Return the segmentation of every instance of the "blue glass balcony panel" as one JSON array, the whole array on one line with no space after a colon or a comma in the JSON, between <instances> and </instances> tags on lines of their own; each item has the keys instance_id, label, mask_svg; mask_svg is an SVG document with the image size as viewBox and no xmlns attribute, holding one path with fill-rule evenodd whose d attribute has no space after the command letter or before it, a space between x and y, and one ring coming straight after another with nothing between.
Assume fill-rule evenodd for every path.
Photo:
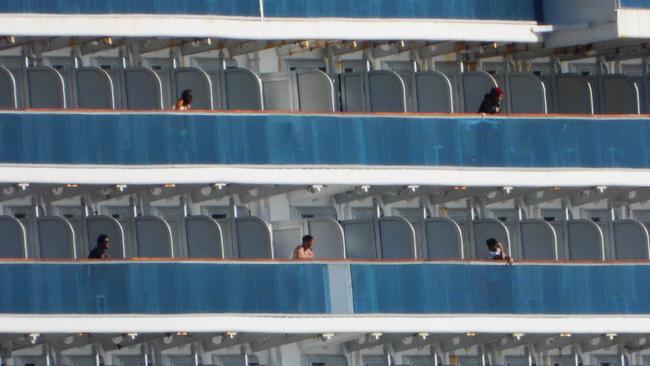
<instances>
[{"instance_id":1,"label":"blue glass balcony panel","mask_svg":"<svg viewBox=\"0 0 650 366\"><path fill-rule=\"evenodd\" d=\"M208 164L375 165L483 167L567 168L650 168L650 120L642 118L599 119L559 118L546 117L530 118L507 117L486 119L479 117L446 118L433 116L293 115L273 114L73 113L0 113L0 163L127 165Z\"/></svg>"},{"instance_id":2,"label":"blue glass balcony panel","mask_svg":"<svg viewBox=\"0 0 650 366\"><path fill-rule=\"evenodd\" d=\"M650 284L650 266L586 266L556 265L497 266L475 265L466 266L450 264L422 265L351 265L355 313L466 314L650 314L650 296L647 289Z\"/></svg>"},{"instance_id":3,"label":"blue glass balcony panel","mask_svg":"<svg viewBox=\"0 0 650 366\"><path fill-rule=\"evenodd\" d=\"M352 18L425 18L458 19L511 20L517 20L542 21L541 0L485 0L481 1L471 0L402 0L398 1L390 0L361 0L357 1L341 0L264 0L264 7L265 15L271 17L329 17Z\"/></svg>"},{"instance_id":4,"label":"blue glass balcony panel","mask_svg":"<svg viewBox=\"0 0 650 366\"><path fill-rule=\"evenodd\" d=\"M259 16L259 0L253 0L135 0L38 0L0 0L0 13L42 13L65 14L186 14L209 15L222 15Z\"/></svg>"},{"instance_id":5,"label":"blue glass balcony panel","mask_svg":"<svg viewBox=\"0 0 650 366\"><path fill-rule=\"evenodd\" d=\"M332 314L330 291L335 286L351 286L344 292L352 294L355 314L538 314L629 315L650 314L650 265L532 265L520 264L513 266L482 264L418 263L412 264L349 264L352 282L329 283L328 264L312 263L202 263L123 262L115 263L0 263L0 314L194 314L198 313L291 314Z\"/></svg>"},{"instance_id":6,"label":"blue glass balcony panel","mask_svg":"<svg viewBox=\"0 0 650 366\"><path fill-rule=\"evenodd\" d=\"M329 300L327 269L325 265L285 265L281 266L232 264L178 263L117 263L113 264L5 264L0 266L0 313L35 314L99 314L103 313L122 314L129 313L152 314L207 313L295 313L300 314L329 312Z\"/></svg>"},{"instance_id":7,"label":"blue glass balcony panel","mask_svg":"<svg viewBox=\"0 0 650 366\"><path fill-rule=\"evenodd\" d=\"M650 0L621 0L621 7L626 8L650 8Z\"/></svg>"},{"instance_id":8,"label":"blue glass balcony panel","mask_svg":"<svg viewBox=\"0 0 650 366\"><path fill-rule=\"evenodd\" d=\"M264 15L271 17L333 17L356 18L430 18L463 19L516 20L542 21L541 0L432 0L362 0L358 1L336 0L264 0ZM182 14L215 15L260 16L260 0L141 0L137 1L125 0L0 0L0 13L43 13L66 14Z\"/></svg>"}]
</instances>

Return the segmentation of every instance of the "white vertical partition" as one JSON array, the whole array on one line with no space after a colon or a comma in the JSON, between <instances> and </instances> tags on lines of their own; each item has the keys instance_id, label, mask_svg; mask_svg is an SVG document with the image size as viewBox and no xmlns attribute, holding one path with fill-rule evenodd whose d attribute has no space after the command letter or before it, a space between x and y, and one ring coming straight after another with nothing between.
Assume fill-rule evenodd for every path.
<instances>
[{"instance_id":1,"label":"white vertical partition","mask_svg":"<svg viewBox=\"0 0 650 366\"><path fill-rule=\"evenodd\" d=\"M399 217L383 217L377 218L344 221L340 223L344 229L345 239L346 257L354 259L413 259L417 257L415 232L412 225L406 219Z\"/></svg>"},{"instance_id":2,"label":"white vertical partition","mask_svg":"<svg viewBox=\"0 0 650 366\"><path fill-rule=\"evenodd\" d=\"M295 71L295 81L296 79L299 110L305 112L335 112L337 109L335 100L334 81L325 73L319 70L311 70L307 71Z\"/></svg>"},{"instance_id":3,"label":"white vertical partition","mask_svg":"<svg viewBox=\"0 0 650 366\"><path fill-rule=\"evenodd\" d=\"M150 110L163 109L164 104L161 78L152 70L145 67L132 67L124 70L123 75L124 81L122 87L123 106L128 109L143 110Z\"/></svg>"},{"instance_id":4,"label":"white vertical partition","mask_svg":"<svg viewBox=\"0 0 650 366\"><path fill-rule=\"evenodd\" d=\"M27 247L26 232L22 222L11 216L0 216L0 258L27 258Z\"/></svg>"},{"instance_id":5,"label":"white vertical partition","mask_svg":"<svg viewBox=\"0 0 650 366\"><path fill-rule=\"evenodd\" d=\"M369 107L368 111L373 112L406 112L406 101L405 84L399 75L393 71L383 70L372 71L367 72L368 88L367 87L368 95Z\"/></svg>"},{"instance_id":6,"label":"white vertical partition","mask_svg":"<svg viewBox=\"0 0 650 366\"><path fill-rule=\"evenodd\" d=\"M451 82L446 75L438 71L424 71L414 72L410 71L402 74L405 81L409 80L408 86L410 89L407 94L409 97L408 103L410 111L422 113L454 113L454 105L453 90Z\"/></svg>"},{"instance_id":7,"label":"white vertical partition","mask_svg":"<svg viewBox=\"0 0 650 366\"><path fill-rule=\"evenodd\" d=\"M0 65L0 109L15 109L18 107L17 98L17 94L16 81L14 75L6 68Z\"/></svg>"},{"instance_id":8,"label":"white vertical partition","mask_svg":"<svg viewBox=\"0 0 650 366\"><path fill-rule=\"evenodd\" d=\"M592 86L586 78L578 74L557 74L544 76L543 79L548 86L547 91L549 106L549 111L553 113L570 114L593 114L595 110L593 92Z\"/></svg>"},{"instance_id":9,"label":"white vertical partition","mask_svg":"<svg viewBox=\"0 0 650 366\"><path fill-rule=\"evenodd\" d=\"M365 78L363 72L351 72L347 73L339 74L339 81L341 97L341 110L344 112L364 112L367 108L366 94L364 91Z\"/></svg>"},{"instance_id":10,"label":"white vertical partition","mask_svg":"<svg viewBox=\"0 0 650 366\"><path fill-rule=\"evenodd\" d=\"M449 218L440 217L425 219L423 229L424 231L425 245L423 245L424 254L423 252L420 257L427 259L464 259L463 241L461 229L457 223Z\"/></svg>"},{"instance_id":11,"label":"white vertical partition","mask_svg":"<svg viewBox=\"0 0 650 366\"><path fill-rule=\"evenodd\" d=\"M336 111L334 92L334 84L328 75L319 70L299 70L301 71L284 72L264 74L261 75L264 91L264 101L266 110L300 111L307 112L332 112Z\"/></svg>"},{"instance_id":12,"label":"white vertical partition","mask_svg":"<svg viewBox=\"0 0 650 366\"><path fill-rule=\"evenodd\" d=\"M168 223L164 220L155 216L140 216L135 218L135 228L137 248L137 256L145 258L170 258L174 257L172 237L171 229Z\"/></svg>"},{"instance_id":13,"label":"white vertical partition","mask_svg":"<svg viewBox=\"0 0 650 366\"><path fill-rule=\"evenodd\" d=\"M530 219L528 220L523 220L519 222L520 230L521 259L528 260L558 260L558 245L557 236L554 228L546 221L539 219Z\"/></svg>"},{"instance_id":14,"label":"white vertical partition","mask_svg":"<svg viewBox=\"0 0 650 366\"><path fill-rule=\"evenodd\" d=\"M641 114L641 108L640 92L634 79L625 75L601 75L588 78L592 84L595 94L594 99L597 107L595 112L599 114Z\"/></svg>"},{"instance_id":15,"label":"white vertical partition","mask_svg":"<svg viewBox=\"0 0 650 366\"><path fill-rule=\"evenodd\" d=\"M220 85L221 108L225 110L265 110L264 104L262 82L259 76L254 72L250 70L242 68L221 70L218 77Z\"/></svg>"},{"instance_id":16,"label":"white vertical partition","mask_svg":"<svg viewBox=\"0 0 650 366\"><path fill-rule=\"evenodd\" d=\"M415 230L409 221L401 217L381 217L377 221L379 236L379 243L381 251L381 255L382 259L415 259L417 256Z\"/></svg>"},{"instance_id":17,"label":"white vertical partition","mask_svg":"<svg viewBox=\"0 0 650 366\"><path fill-rule=\"evenodd\" d=\"M613 222L614 259L619 260L646 260L650 259L650 239L647 228L640 222L636 220L618 220Z\"/></svg>"},{"instance_id":18,"label":"white vertical partition","mask_svg":"<svg viewBox=\"0 0 650 366\"><path fill-rule=\"evenodd\" d=\"M353 259L380 259L380 254L376 245L375 230L372 219L360 219L360 220L341 221L345 235L346 258Z\"/></svg>"},{"instance_id":19,"label":"white vertical partition","mask_svg":"<svg viewBox=\"0 0 650 366\"><path fill-rule=\"evenodd\" d=\"M56 216L47 216L43 217L38 217L36 221L37 225L39 258L66 259L76 259L76 251L74 230L71 224L63 218Z\"/></svg>"},{"instance_id":20,"label":"white vertical partition","mask_svg":"<svg viewBox=\"0 0 650 366\"><path fill-rule=\"evenodd\" d=\"M648 95L648 90L645 81L644 77L632 77L635 83L639 92L640 108L640 114L648 114L650 110L650 95Z\"/></svg>"},{"instance_id":21,"label":"white vertical partition","mask_svg":"<svg viewBox=\"0 0 650 366\"><path fill-rule=\"evenodd\" d=\"M53 68L44 66L25 68L25 86L27 90L27 102L26 106L32 108L66 108L67 104L66 102L65 83L61 74Z\"/></svg>"},{"instance_id":22,"label":"white vertical partition","mask_svg":"<svg viewBox=\"0 0 650 366\"><path fill-rule=\"evenodd\" d=\"M404 112L407 110L405 84L401 77L396 72L385 70L379 70L366 72L367 71L345 73L339 75L341 91L342 111L347 112Z\"/></svg>"},{"instance_id":23,"label":"white vertical partition","mask_svg":"<svg viewBox=\"0 0 650 366\"><path fill-rule=\"evenodd\" d=\"M523 73L510 73L506 75L506 99L508 102L508 113L516 113L544 114L548 113L547 98L546 88L544 82L533 74Z\"/></svg>"},{"instance_id":24,"label":"white vertical partition","mask_svg":"<svg viewBox=\"0 0 650 366\"><path fill-rule=\"evenodd\" d=\"M221 226L217 221L207 216L188 216L183 219L185 230L188 257L193 258L224 258L223 238Z\"/></svg>"},{"instance_id":25,"label":"white vertical partition","mask_svg":"<svg viewBox=\"0 0 650 366\"><path fill-rule=\"evenodd\" d=\"M278 73L262 74L259 76L261 77L264 93L264 104L266 110L279 111L296 111L299 109L297 93L298 94L296 83L294 83L293 74L289 72L282 72Z\"/></svg>"},{"instance_id":26,"label":"white vertical partition","mask_svg":"<svg viewBox=\"0 0 650 366\"><path fill-rule=\"evenodd\" d=\"M259 218L251 216L239 217L234 219L234 236L233 240L236 241L236 250L238 258L248 258L246 259L263 258L268 259L275 258L273 247L272 234L268 224Z\"/></svg>"},{"instance_id":27,"label":"white vertical partition","mask_svg":"<svg viewBox=\"0 0 650 366\"><path fill-rule=\"evenodd\" d=\"M568 237L566 239L568 251L568 259L575 260L605 260L604 240L603 233L596 223L590 220L571 220L566 223L567 227L567 233Z\"/></svg>"},{"instance_id":28,"label":"white vertical partition","mask_svg":"<svg viewBox=\"0 0 650 366\"><path fill-rule=\"evenodd\" d=\"M115 105L114 88L112 80L107 72L97 67L83 67L74 70L75 90L75 107L85 109L115 109Z\"/></svg>"}]
</instances>

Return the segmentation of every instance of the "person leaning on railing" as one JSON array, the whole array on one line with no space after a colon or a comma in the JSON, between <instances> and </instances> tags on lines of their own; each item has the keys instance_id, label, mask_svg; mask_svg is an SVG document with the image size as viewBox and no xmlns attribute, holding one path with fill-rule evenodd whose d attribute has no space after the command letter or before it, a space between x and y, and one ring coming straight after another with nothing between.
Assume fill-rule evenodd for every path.
<instances>
[{"instance_id":1,"label":"person leaning on railing","mask_svg":"<svg viewBox=\"0 0 650 366\"><path fill-rule=\"evenodd\" d=\"M493 114L497 114L501 112L501 104L504 97L504 92L502 88L495 87L490 90L489 94L486 94L482 103L480 106L478 113Z\"/></svg>"},{"instance_id":2,"label":"person leaning on railing","mask_svg":"<svg viewBox=\"0 0 650 366\"><path fill-rule=\"evenodd\" d=\"M90 253L88 257L90 259L109 259L111 258L108 252L110 248L110 239L107 235L103 234L98 237L97 241L97 245Z\"/></svg>"},{"instance_id":3,"label":"person leaning on railing","mask_svg":"<svg viewBox=\"0 0 650 366\"><path fill-rule=\"evenodd\" d=\"M175 110L184 111L191 109L191 105L193 97L192 94L192 90L188 89L187 89L182 92L180 97L175 104L174 108Z\"/></svg>"},{"instance_id":4,"label":"person leaning on railing","mask_svg":"<svg viewBox=\"0 0 650 366\"><path fill-rule=\"evenodd\" d=\"M310 235L306 235L302 237L302 243L295 248L293 252L292 259L304 260L307 259L314 259L314 254L312 248L314 241L314 237Z\"/></svg>"},{"instance_id":5,"label":"person leaning on railing","mask_svg":"<svg viewBox=\"0 0 650 366\"><path fill-rule=\"evenodd\" d=\"M513 260L506 252L502 243L493 238L491 238L486 241L489 253L486 255L486 259L495 260L499 260L504 261L508 264L512 264Z\"/></svg>"}]
</instances>

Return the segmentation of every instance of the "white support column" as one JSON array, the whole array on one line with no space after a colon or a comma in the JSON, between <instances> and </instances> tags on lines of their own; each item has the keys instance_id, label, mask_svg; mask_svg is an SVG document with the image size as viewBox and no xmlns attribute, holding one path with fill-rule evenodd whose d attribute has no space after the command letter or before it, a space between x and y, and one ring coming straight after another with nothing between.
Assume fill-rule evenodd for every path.
<instances>
[{"instance_id":1,"label":"white support column","mask_svg":"<svg viewBox=\"0 0 650 366\"><path fill-rule=\"evenodd\" d=\"M521 258L521 249L523 246L521 231L521 222L524 218L524 210L523 206L526 204L522 198L515 198L515 218L513 234L513 238L511 238L511 251L510 256L517 258Z\"/></svg>"},{"instance_id":2,"label":"white support column","mask_svg":"<svg viewBox=\"0 0 650 366\"><path fill-rule=\"evenodd\" d=\"M140 355L141 359L141 364L144 366L148 366L149 364L149 348L147 343L140 345L140 351L141 351Z\"/></svg>"},{"instance_id":3,"label":"white support column","mask_svg":"<svg viewBox=\"0 0 650 366\"><path fill-rule=\"evenodd\" d=\"M570 219L570 200L566 198L562 198L562 207L563 215L562 219L563 241L562 246L563 252L563 256L566 260L569 258L568 245L568 222Z\"/></svg>"},{"instance_id":4,"label":"white support column","mask_svg":"<svg viewBox=\"0 0 650 366\"><path fill-rule=\"evenodd\" d=\"M270 361L271 359L271 366L282 366L283 364L282 349L282 347L277 347L269 350L271 354Z\"/></svg>"},{"instance_id":5,"label":"white support column","mask_svg":"<svg viewBox=\"0 0 650 366\"><path fill-rule=\"evenodd\" d=\"M91 351L93 355L94 362L94 366L101 366L102 364L102 358L100 354L100 349L103 350L100 344L93 344L91 348ZM106 362L103 363L106 364Z\"/></svg>"},{"instance_id":6,"label":"white support column","mask_svg":"<svg viewBox=\"0 0 650 366\"><path fill-rule=\"evenodd\" d=\"M435 366L438 366L438 364L449 365L450 363L449 353L447 352L442 352L440 344L440 342L435 342L430 345L431 350L431 353L435 356L434 358L434 362L436 362Z\"/></svg>"},{"instance_id":7,"label":"white support column","mask_svg":"<svg viewBox=\"0 0 650 366\"><path fill-rule=\"evenodd\" d=\"M464 85L463 81L464 65L461 57L457 56L456 80L455 80L457 87L456 89L458 94L457 96L458 104L458 112L462 113L469 111L465 111L465 106Z\"/></svg>"},{"instance_id":8,"label":"white support column","mask_svg":"<svg viewBox=\"0 0 650 366\"><path fill-rule=\"evenodd\" d=\"M603 57L598 57L596 61L597 63L598 72L597 77L598 83L597 87L598 91L598 110L600 114L604 114L606 111L604 110L606 103L605 98L606 100L604 82L604 77L608 74L608 70L607 65Z\"/></svg>"},{"instance_id":9,"label":"white support column","mask_svg":"<svg viewBox=\"0 0 650 366\"><path fill-rule=\"evenodd\" d=\"M248 354L246 345L242 345L240 348L240 352L241 356L242 366L248 366L249 362L248 358Z\"/></svg>"},{"instance_id":10,"label":"white support column","mask_svg":"<svg viewBox=\"0 0 650 366\"><path fill-rule=\"evenodd\" d=\"M475 206L473 197L469 197L467 200L467 220L468 236L468 240L466 244L466 258L471 258L476 256L475 250L476 246L475 244L474 229L474 225L475 215L474 206Z\"/></svg>"},{"instance_id":11,"label":"white support column","mask_svg":"<svg viewBox=\"0 0 650 366\"><path fill-rule=\"evenodd\" d=\"M615 249L614 222L618 217L614 204L612 199L608 199L607 202L609 214L609 219L607 223L608 239L608 243L606 243L606 249L607 251L606 256L612 259L616 258L615 257Z\"/></svg>"},{"instance_id":12,"label":"white support column","mask_svg":"<svg viewBox=\"0 0 650 366\"><path fill-rule=\"evenodd\" d=\"M485 350L483 345L479 345L478 347L480 360L480 366L487 366L488 364L488 360L486 359L486 355Z\"/></svg>"},{"instance_id":13,"label":"white support column","mask_svg":"<svg viewBox=\"0 0 650 366\"><path fill-rule=\"evenodd\" d=\"M644 103L645 113L650 113L650 92L649 94L650 87L649 83L650 83L649 69L650 63L650 57L644 57L642 61L643 71L642 75L643 77L643 86L645 89L643 93L644 97Z\"/></svg>"},{"instance_id":14,"label":"white support column","mask_svg":"<svg viewBox=\"0 0 650 366\"><path fill-rule=\"evenodd\" d=\"M515 63L513 60L512 56L506 56L503 61L505 66L504 81L504 85L499 85L499 87L504 88L506 92L505 96L507 100L508 113L512 113L512 93L510 93L511 88L510 85L510 73L517 72Z\"/></svg>"}]
</instances>

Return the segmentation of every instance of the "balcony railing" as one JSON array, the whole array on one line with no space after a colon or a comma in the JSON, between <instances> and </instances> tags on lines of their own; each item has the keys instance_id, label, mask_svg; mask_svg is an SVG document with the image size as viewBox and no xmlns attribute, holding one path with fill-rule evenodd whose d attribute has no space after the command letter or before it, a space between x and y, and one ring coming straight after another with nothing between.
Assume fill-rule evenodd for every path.
<instances>
[{"instance_id":1,"label":"balcony railing","mask_svg":"<svg viewBox=\"0 0 650 366\"><path fill-rule=\"evenodd\" d=\"M520 20L534 21L542 18L540 0L486 0L482 1L468 0L405 0L401 1L385 0L369 0L359 1L337 0L332 1L320 0L299 1L295 0L167 0L141 1L119 0L106 1L100 0L77 1L71 0L47 1L0 0L0 13L108 14L184 14L207 15L229 15L252 17L332 17L355 18L434 18L459 19Z\"/></svg>"},{"instance_id":2,"label":"balcony railing","mask_svg":"<svg viewBox=\"0 0 650 366\"><path fill-rule=\"evenodd\" d=\"M650 0L620 0L620 3L621 7L626 8L650 8Z\"/></svg>"},{"instance_id":3,"label":"balcony railing","mask_svg":"<svg viewBox=\"0 0 650 366\"><path fill-rule=\"evenodd\" d=\"M650 121L643 118L592 118L514 117L484 118L478 115L461 117L364 115L239 114L119 113L52 113L26 112L22 113L0 113L0 163L37 164L148 165L181 164L234 164L414 166L431 167L442 166L508 168L650 168Z\"/></svg>"},{"instance_id":4,"label":"balcony railing","mask_svg":"<svg viewBox=\"0 0 650 366\"><path fill-rule=\"evenodd\" d=\"M462 19L520 20L542 20L541 7L536 0L489 0L485 1L465 0L405 0L401 1L381 0L350 1L346 0L319 1L287 0L266 0L264 5L265 15L275 17L330 17L353 18L429 18Z\"/></svg>"},{"instance_id":5,"label":"balcony railing","mask_svg":"<svg viewBox=\"0 0 650 366\"><path fill-rule=\"evenodd\" d=\"M365 263L299 263L151 262L79 263L0 263L0 314L209 314L230 313L253 314L329 314L346 313L369 314L572 314L589 315L650 314L650 296L646 295L650 284L650 265L587 265L477 264L443 263L373 264Z\"/></svg>"}]
</instances>

